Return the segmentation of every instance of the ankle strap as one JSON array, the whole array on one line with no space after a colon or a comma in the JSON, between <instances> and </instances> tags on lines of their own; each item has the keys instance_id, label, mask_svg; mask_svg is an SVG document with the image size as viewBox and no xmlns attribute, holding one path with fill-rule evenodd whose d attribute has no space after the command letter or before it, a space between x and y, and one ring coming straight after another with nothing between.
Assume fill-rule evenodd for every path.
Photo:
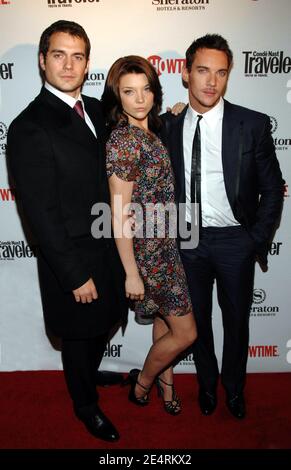
<instances>
[{"instance_id":1,"label":"ankle strap","mask_svg":"<svg viewBox=\"0 0 291 470\"><path fill-rule=\"evenodd\" d=\"M160 381L164 384L168 386L173 387L174 386L173 382L172 384L166 382L160 377L158 377L159 382Z\"/></svg>"},{"instance_id":2,"label":"ankle strap","mask_svg":"<svg viewBox=\"0 0 291 470\"><path fill-rule=\"evenodd\" d=\"M136 383L142 388L146 391L149 391L150 390L150 386L147 387L145 386L137 380L136 379Z\"/></svg>"}]
</instances>

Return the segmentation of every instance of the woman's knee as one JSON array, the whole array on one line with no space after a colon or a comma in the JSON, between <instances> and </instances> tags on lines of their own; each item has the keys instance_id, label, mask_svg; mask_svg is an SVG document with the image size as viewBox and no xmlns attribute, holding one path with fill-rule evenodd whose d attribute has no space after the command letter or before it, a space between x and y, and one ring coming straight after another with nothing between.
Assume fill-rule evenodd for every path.
<instances>
[{"instance_id":1,"label":"woman's knee","mask_svg":"<svg viewBox=\"0 0 291 470\"><path fill-rule=\"evenodd\" d=\"M179 344L181 348L181 350L183 350L192 345L195 341L197 337L197 331L195 325L192 326L194 327L189 327L185 329L182 329L176 332L175 337L176 335L176 339Z\"/></svg>"},{"instance_id":2,"label":"woman's knee","mask_svg":"<svg viewBox=\"0 0 291 470\"><path fill-rule=\"evenodd\" d=\"M197 338L197 330L195 326L194 325L191 329L187 329L187 331L185 333L185 339L184 337L186 344L187 342L187 347L193 344Z\"/></svg>"}]
</instances>

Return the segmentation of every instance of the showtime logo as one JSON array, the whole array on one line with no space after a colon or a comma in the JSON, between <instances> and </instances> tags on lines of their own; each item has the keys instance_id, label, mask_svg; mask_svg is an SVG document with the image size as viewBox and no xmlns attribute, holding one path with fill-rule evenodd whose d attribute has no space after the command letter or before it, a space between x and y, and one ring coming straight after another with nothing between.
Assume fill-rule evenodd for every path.
<instances>
[{"instance_id":1,"label":"showtime logo","mask_svg":"<svg viewBox=\"0 0 291 470\"><path fill-rule=\"evenodd\" d=\"M182 58L174 58L164 59L161 57L157 55L151 55L153 56L149 56L147 60L154 66L159 76L163 73L173 74L178 73L180 74L182 71L182 69L185 64L186 60Z\"/></svg>"},{"instance_id":2,"label":"showtime logo","mask_svg":"<svg viewBox=\"0 0 291 470\"><path fill-rule=\"evenodd\" d=\"M9 188L0 188L0 201L6 202L7 201L15 201L15 196L13 191Z\"/></svg>"},{"instance_id":3,"label":"showtime logo","mask_svg":"<svg viewBox=\"0 0 291 470\"><path fill-rule=\"evenodd\" d=\"M252 358L260 358L279 357L280 355L278 349L278 345L250 345L248 349L249 357Z\"/></svg>"},{"instance_id":4,"label":"showtime logo","mask_svg":"<svg viewBox=\"0 0 291 470\"><path fill-rule=\"evenodd\" d=\"M28 258L35 257L35 254L33 248L27 244L22 240L23 241L0 241L0 260L11 261L12 259L12 261L16 258Z\"/></svg>"},{"instance_id":5,"label":"showtime logo","mask_svg":"<svg viewBox=\"0 0 291 470\"><path fill-rule=\"evenodd\" d=\"M10 1L8 0L0 0L0 6L3 5L9 5L10 3Z\"/></svg>"}]
</instances>

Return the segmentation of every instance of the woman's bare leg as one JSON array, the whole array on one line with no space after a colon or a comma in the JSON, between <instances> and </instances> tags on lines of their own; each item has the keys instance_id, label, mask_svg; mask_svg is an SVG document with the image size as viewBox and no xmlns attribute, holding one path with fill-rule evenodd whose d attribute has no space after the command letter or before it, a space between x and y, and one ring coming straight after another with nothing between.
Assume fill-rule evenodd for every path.
<instances>
[{"instance_id":1,"label":"woman's bare leg","mask_svg":"<svg viewBox=\"0 0 291 470\"><path fill-rule=\"evenodd\" d=\"M168 329L163 335L156 339L151 347L147 356L142 370L139 376L138 381L146 387L150 387L158 374L169 366L177 356L194 342L197 336L196 324L192 313L182 316L178 316L170 315L164 318L167 325ZM137 397L141 397L145 395L145 391L137 385L135 391ZM158 333L155 331L155 335L162 331L162 325L157 323Z\"/></svg>"}]
</instances>

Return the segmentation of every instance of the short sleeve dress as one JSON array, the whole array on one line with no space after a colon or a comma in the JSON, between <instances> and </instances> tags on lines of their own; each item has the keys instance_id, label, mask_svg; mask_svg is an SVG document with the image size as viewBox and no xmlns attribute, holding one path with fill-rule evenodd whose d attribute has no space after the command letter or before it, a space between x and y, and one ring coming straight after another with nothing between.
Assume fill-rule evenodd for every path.
<instances>
[{"instance_id":1,"label":"short sleeve dress","mask_svg":"<svg viewBox=\"0 0 291 470\"><path fill-rule=\"evenodd\" d=\"M178 250L176 241L170 229L170 218L171 208L175 207L174 190L174 179L169 156L167 150L157 136L148 134L140 128L130 124L122 123L113 130L107 143L106 169L108 177L114 174L123 181L133 181L132 204L135 211L138 204L142 209L143 224L138 236L134 236L133 243L136 262L145 286L145 300L135 302L134 308L137 322L143 324L152 322L155 314L182 316L193 312L185 274ZM153 207L161 210L153 211ZM163 211L163 207L170 209Z\"/></svg>"}]
</instances>

